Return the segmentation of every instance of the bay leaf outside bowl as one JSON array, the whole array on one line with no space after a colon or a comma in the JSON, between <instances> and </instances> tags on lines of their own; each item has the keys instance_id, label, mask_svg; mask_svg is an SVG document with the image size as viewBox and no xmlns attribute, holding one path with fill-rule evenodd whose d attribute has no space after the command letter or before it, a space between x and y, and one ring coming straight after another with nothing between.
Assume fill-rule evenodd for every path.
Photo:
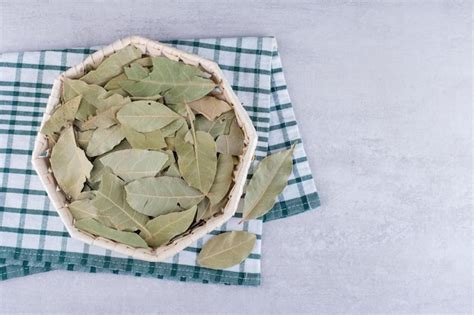
<instances>
[{"instance_id":1,"label":"bay leaf outside bowl","mask_svg":"<svg viewBox=\"0 0 474 315\"><path fill-rule=\"evenodd\" d=\"M237 209L238 203L242 194L248 171L255 152L257 141L256 131L248 115L227 81L218 65L214 62L203 58L142 37L132 36L117 41L88 56L83 62L72 67L55 79L42 122L41 126L48 120L55 107L59 104L64 78L77 79L84 75L86 70L94 69L108 56L128 45L133 45L140 49L143 53L152 56L163 56L172 60L180 61L193 66L197 66L211 75L211 79L216 83L222 92L222 96L233 107L239 124L243 131L245 137L243 154L239 157L239 163L235 166L233 179L234 184L230 192L229 200L222 214L213 217L203 224L194 228L187 234L166 245L153 249L134 248L128 245L123 244L79 230L74 225L74 219L68 207L68 202L64 193L58 186L51 169L49 161L51 149L44 134L38 133L32 155L32 163L52 203L72 238L142 260L149 261L162 261L176 254L209 232L221 226L231 218Z\"/></svg>"}]
</instances>

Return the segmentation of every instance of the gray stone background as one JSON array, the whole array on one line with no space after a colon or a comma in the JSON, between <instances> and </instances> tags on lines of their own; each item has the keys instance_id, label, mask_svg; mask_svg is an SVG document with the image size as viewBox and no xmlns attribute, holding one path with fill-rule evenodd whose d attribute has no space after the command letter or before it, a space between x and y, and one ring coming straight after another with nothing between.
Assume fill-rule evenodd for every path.
<instances>
[{"instance_id":1,"label":"gray stone background","mask_svg":"<svg viewBox=\"0 0 474 315\"><path fill-rule=\"evenodd\" d=\"M467 1L215 1L184 2L157 1L0 1L0 52L86 46L108 43L132 33L156 39L254 35L273 35L277 37L291 96L323 205L316 211L265 224L263 243L263 284L257 288L184 283L123 276L69 272L52 272L14 279L0 284L0 313L26 312L123 313L165 312L322 313L427 312L470 313L472 309L472 66L471 3Z\"/></svg>"}]
</instances>

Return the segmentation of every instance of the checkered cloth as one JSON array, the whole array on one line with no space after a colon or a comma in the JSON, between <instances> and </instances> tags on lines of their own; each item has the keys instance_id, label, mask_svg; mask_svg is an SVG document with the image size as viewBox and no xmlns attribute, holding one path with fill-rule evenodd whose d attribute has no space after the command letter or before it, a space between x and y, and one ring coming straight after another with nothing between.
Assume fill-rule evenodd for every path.
<instances>
[{"instance_id":1,"label":"checkered cloth","mask_svg":"<svg viewBox=\"0 0 474 315\"><path fill-rule=\"evenodd\" d=\"M292 143L298 143L293 158L293 173L286 188L271 211L261 220L252 220L239 225L241 214L237 213L229 222L164 263L153 263L132 259L95 246L90 246L70 238L55 210L50 203L30 162L34 141L54 79L69 67L80 62L96 49L70 49L33 52L9 53L0 54L0 276L3 280L35 273L59 269L92 272L102 272L178 280L241 285L258 285L260 281L260 271L262 222L282 218L319 207L319 200L301 140L285 81L275 39L271 37L246 37L236 38L168 41L170 45L199 55L217 62L248 112L256 128L259 138L256 156L258 162L270 153L289 148ZM239 265L223 270L213 270L199 267L196 263L196 256L203 244L213 235L229 230L244 230L257 234L257 242L251 256Z\"/></svg>"}]
</instances>

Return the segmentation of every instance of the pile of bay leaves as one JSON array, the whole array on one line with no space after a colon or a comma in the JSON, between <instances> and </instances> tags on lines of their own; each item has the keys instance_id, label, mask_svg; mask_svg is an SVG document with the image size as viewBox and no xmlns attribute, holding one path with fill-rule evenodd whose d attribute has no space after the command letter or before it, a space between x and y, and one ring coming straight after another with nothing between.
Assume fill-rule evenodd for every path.
<instances>
[{"instance_id":1,"label":"pile of bay leaves","mask_svg":"<svg viewBox=\"0 0 474 315\"><path fill-rule=\"evenodd\" d=\"M232 187L234 170L244 149L244 134L230 105L221 98L219 89L207 73L195 67L163 57L152 57L145 55L135 46L128 46L107 57L96 69L92 69L79 79L64 79L60 103L40 131L47 136L51 150L50 159L51 168L59 186L68 198L70 211L78 229L137 248L159 247L190 231L194 227L221 213L228 200L228 194ZM292 168L292 148L267 157L260 163L246 189L243 210L243 220L260 217L271 209L277 196L285 187ZM221 233L207 242L198 256L198 264L211 268L225 268L239 263L246 258L253 249L256 238L253 234L241 231Z\"/></svg>"}]
</instances>

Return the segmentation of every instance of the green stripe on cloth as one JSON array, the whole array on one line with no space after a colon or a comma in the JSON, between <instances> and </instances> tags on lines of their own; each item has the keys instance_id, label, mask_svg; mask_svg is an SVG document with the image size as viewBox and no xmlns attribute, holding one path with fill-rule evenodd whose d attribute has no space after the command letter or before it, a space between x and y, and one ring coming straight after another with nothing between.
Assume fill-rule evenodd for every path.
<instances>
[{"instance_id":1,"label":"green stripe on cloth","mask_svg":"<svg viewBox=\"0 0 474 315\"><path fill-rule=\"evenodd\" d=\"M242 216L239 212L228 222L165 262L151 263L126 257L98 247L88 245L70 238L59 217L51 205L29 161L34 141L54 79L63 71L78 63L96 48L79 48L33 52L0 54L0 264L0 274L2 280L53 270L83 271L92 273L103 272L186 282L215 283L234 285L258 285L260 281L262 222L282 218L316 208L319 204L319 200L288 94L275 39L270 37L241 37L233 38L167 41L171 45L216 61L231 84L255 126L258 136L256 159L251 170L255 168L257 162L269 154L297 143L293 161L294 170L283 193L279 197L273 209L261 219L238 224ZM213 270L199 267L196 263L196 257L204 243L212 236L228 230L245 230L257 234L256 246L248 258L239 265L223 270Z\"/></svg>"}]
</instances>

